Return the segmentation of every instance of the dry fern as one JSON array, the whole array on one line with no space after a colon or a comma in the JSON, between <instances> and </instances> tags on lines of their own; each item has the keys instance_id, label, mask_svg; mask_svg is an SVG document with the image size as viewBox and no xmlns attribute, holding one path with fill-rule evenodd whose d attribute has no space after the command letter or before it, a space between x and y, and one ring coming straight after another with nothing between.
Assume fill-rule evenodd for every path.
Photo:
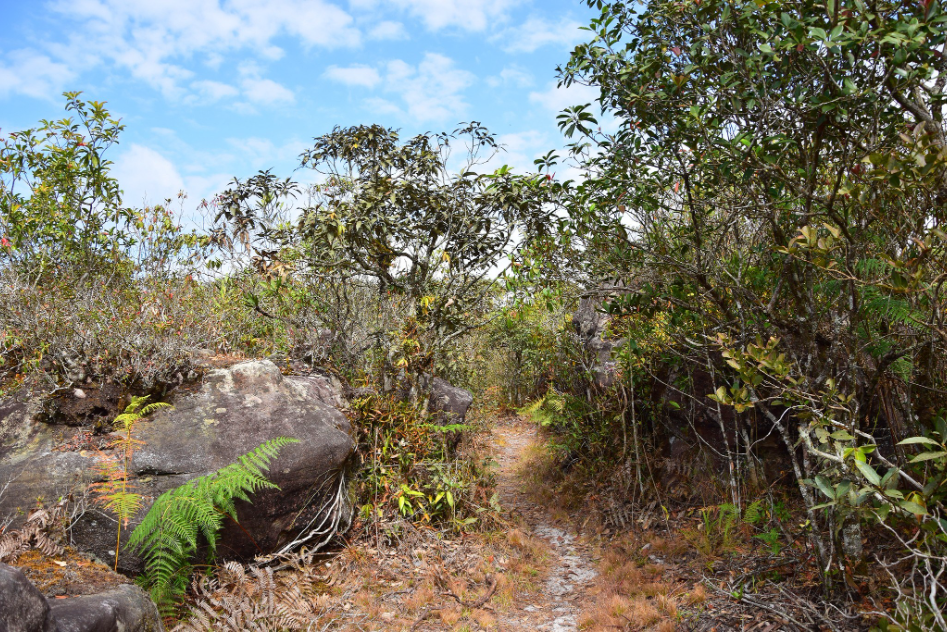
<instances>
[{"instance_id":1,"label":"dry fern","mask_svg":"<svg viewBox=\"0 0 947 632\"><path fill-rule=\"evenodd\" d=\"M30 513L24 525L19 529L3 534L0 538L0 561L9 562L15 561L19 555L32 549L37 549L49 556L60 554L63 550L62 543L65 537L65 513L66 501L64 500L48 508L39 506Z\"/></svg>"},{"instance_id":2,"label":"dry fern","mask_svg":"<svg viewBox=\"0 0 947 632\"><path fill-rule=\"evenodd\" d=\"M195 600L190 609L190 619L177 626L172 632L194 632L210 630L238 632L248 630L260 631L317 629L319 612L308 594L315 592L315 580L307 573L286 573L275 576L271 568L249 567L249 572L240 563L228 562L219 568L216 578L204 577L191 583Z\"/></svg>"}]
</instances>

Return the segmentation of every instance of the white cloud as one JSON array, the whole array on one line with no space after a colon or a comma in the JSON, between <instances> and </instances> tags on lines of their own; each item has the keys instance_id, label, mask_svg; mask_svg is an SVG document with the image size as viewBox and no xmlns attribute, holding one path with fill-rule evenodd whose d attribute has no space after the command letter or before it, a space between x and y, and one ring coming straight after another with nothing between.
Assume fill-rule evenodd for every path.
<instances>
[{"instance_id":1,"label":"white cloud","mask_svg":"<svg viewBox=\"0 0 947 632\"><path fill-rule=\"evenodd\" d=\"M249 77L242 80L241 84L244 96L252 103L266 105L273 105L283 103L293 103L295 100L295 95L291 90L272 80L263 78Z\"/></svg>"},{"instance_id":2,"label":"white cloud","mask_svg":"<svg viewBox=\"0 0 947 632\"><path fill-rule=\"evenodd\" d=\"M112 169L112 174L118 181L124 193L123 197L126 204L133 206L161 203L165 198L175 198L185 187L184 180L173 163L153 149L137 144L132 144L128 149L118 156Z\"/></svg>"},{"instance_id":3,"label":"white cloud","mask_svg":"<svg viewBox=\"0 0 947 632\"><path fill-rule=\"evenodd\" d=\"M452 59L436 53L427 53L417 66L413 66L402 60L390 60L380 72L375 68L359 65L348 67L330 66L323 75L329 79L350 85L358 85L371 88L380 83L386 92L397 96L394 100L375 96L366 100L365 104L373 113L390 114L420 122L442 122L452 119L457 122L469 106L463 96L463 91L475 82L476 78L472 73L456 67Z\"/></svg>"},{"instance_id":4,"label":"white cloud","mask_svg":"<svg viewBox=\"0 0 947 632\"><path fill-rule=\"evenodd\" d=\"M0 59L0 98L12 94L18 94L41 99L54 99L62 93L66 83L75 76L66 65L53 61L46 55L27 49L13 51L7 55L9 61L5 63Z\"/></svg>"},{"instance_id":5,"label":"white cloud","mask_svg":"<svg viewBox=\"0 0 947 632\"><path fill-rule=\"evenodd\" d=\"M524 151L536 149L538 147L543 147L547 142L546 134L533 130L523 132L504 134L497 137L498 144L502 146L509 152L515 152L520 153Z\"/></svg>"},{"instance_id":6,"label":"white cloud","mask_svg":"<svg viewBox=\"0 0 947 632\"><path fill-rule=\"evenodd\" d=\"M599 96L598 88L575 84L567 88L559 88L554 82L549 84L545 91L535 91L530 93L529 100L539 105L552 113L557 114L568 107L590 103L594 103Z\"/></svg>"},{"instance_id":7,"label":"white cloud","mask_svg":"<svg viewBox=\"0 0 947 632\"><path fill-rule=\"evenodd\" d=\"M461 119L468 106L461 93L475 82L475 76L467 71L455 67L453 60L440 54L426 53L424 58L416 68L400 60L388 62L384 79L386 91L398 94L407 115L419 122L441 122L453 119L455 122Z\"/></svg>"},{"instance_id":8,"label":"white cloud","mask_svg":"<svg viewBox=\"0 0 947 632\"><path fill-rule=\"evenodd\" d=\"M491 40L500 44L501 48L508 52L532 52L543 46L552 45L564 48L570 47L584 40L588 36L579 28L584 25L568 18L563 18L558 22L554 23L539 17L532 16L520 26L503 30L495 36Z\"/></svg>"},{"instance_id":9,"label":"white cloud","mask_svg":"<svg viewBox=\"0 0 947 632\"><path fill-rule=\"evenodd\" d=\"M265 2L236 0L56 0L49 7L76 23L70 26L71 35L65 43L50 44L49 51L75 69L89 69L108 62L125 69L134 77L150 83L170 98L178 98L186 94L179 85L194 74L182 65L196 55L212 68L219 65L224 53L248 49L263 58L278 59L284 52L271 41L278 36L285 35L296 38L306 46L332 48L358 46L362 36L349 13L325 0L269 0Z\"/></svg>"},{"instance_id":10,"label":"white cloud","mask_svg":"<svg viewBox=\"0 0 947 632\"><path fill-rule=\"evenodd\" d=\"M479 167L478 171L486 173L492 172L504 165L508 165L515 171L521 173L535 172L536 168L532 161L547 152L550 148L547 134L534 130L504 134L497 136L497 142L501 150L483 165Z\"/></svg>"},{"instance_id":11,"label":"white cloud","mask_svg":"<svg viewBox=\"0 0 947 632\"><path fill-rule=\"evenodd\" d=\"M273 105L284 103L294 103L295 95L291 90L276 82L262 77L260 65L252 61L241 63L238 69L243 78L240 83L244 97L252 104ZM247 113L254 113L254 109L250 106L242 110Z\"/></svg>"},{"instance_id":12,"label":"white cloud","mask_svg":"<svg viewBox=\"0 0 947 632\"><path fill-rule=\"evenodd\" d=\"M297 163L298 156L308 147L307 143L297 139L292 139L279 146L269 139L258 137L249 137L247 138L228 138L227 143L236 151L237 155L250 165L252 169L260 169L269 168L288 163Z\"/></svg>"},{"instance_id":13,"label":"white cloud","mask_svg":"<svg viewBox=\"0 0 947 632\"><path fill-rule=\"evenodd\" d=\"M395 21L382 21L373 27L367 34L370 39L377 40L401 40L408 39L409 36L403 24Z\"/></svg>"},{"instance_id":14,"label":"white cloud","mask_svg":"<svg viewBox=\"0 0 947 632\"><path fill-rule=\"evenodd\" d=\"M266 58L272 60L279 60L284 56L285 52L283 49L277 46L271 45L263 48L260 52L261 55Z\"/></svg>"},{"instance_id":15,"label":"white cloud","mask_svg":"<svg viewBox=\"0 0 947 632\"><path fill-rule=\"evenodd\" d=\"M366 108L377 114L390 114L402 117L405 115L404 111L396 104L388 100L377 97L373 97L365 100L365 104Z\"/></svg>"},{"instance_id":16,"label":"white cloud","mask_svg":"<svg viewBox=\"0 0 947 632\"><path fill-rule=\"evenodd\" d=\"M192 82L189 87L196 92L193 101L208 104L214 103L222 99L238 96L239 92L235 87L224 83L208 80Z\"/></svg>"},{"instance_id":17,"label":"white cloud","mask_svg":"<svg viewBox=\"0 0 947 632\"><path fill-rule=\"evenodd\" d=\"M123 192L123 200L126 205L139 207L164 203L166 199L177 200L179 192L185 193L187 200L181 199L180 205L181 219L188 225L200 224L201 214L197 209L200 199L210 200L218 193L226 189L232 179L232 175L220 172L203 175L183 175L174 162L152 148L138 144L132 144L116 158L110 174L116 178Z\"/></svg>"},{"instance_id":18,"label":"white cloud","mask_svg":"<svg viewBox=\"0 0 947 632\"><path fill-rule=\"evenodd\" d=\"M502 85L510 85L523 88L531 86L534 82L533 77L529 72L522 68L514 65L503 69L498 76L488 77L486 80L489 85L493 87L498 87Z\"/></svg>"},{"instance_id":19,"label":"white cloud","mask_svg":"<svg viewBox=\"0 0 947 632\"><path fill-rule=\"evenodd\" d=\"M519 4L522 0L389 0L387 1L421 19L429 30L438 30L449 27L455 27L469 31L482 31L504 21L508 13L515 5Z\"/></svg>"},{"instance_id":20,"label":"white cloud","mask_svg":"<svg viewBox=\"0 0 947 632\"><path fill-rule=\"evenodd\" d=\"M381 81L381 77L376 69L368 66L360 65L355 65L347 67L333 66L327 68L323 76L331 80L351 86L361 86L369 88L373 88Z\"/></svg>"}]
</instances>

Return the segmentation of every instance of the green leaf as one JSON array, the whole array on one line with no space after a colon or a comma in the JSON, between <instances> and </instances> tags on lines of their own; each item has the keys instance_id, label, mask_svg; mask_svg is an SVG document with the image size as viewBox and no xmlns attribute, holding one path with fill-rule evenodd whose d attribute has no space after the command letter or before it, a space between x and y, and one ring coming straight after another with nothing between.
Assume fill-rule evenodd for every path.
<instances>
[{"instance_id":1,"label":"green leaf","mask_svg":"<svg viewBox=\"0 0 947 632\"><path fill-rule=\"evenodd\" d=\"M821 476L815 476L815 482L816 486L830 499L835 500L836 498L836 493L835 491L827 479Z\"/></svg>"},{"instance_id":2,"label":"green leaf","mask_svg":"<svg viewBox=\"0 0 947 632\"><path fill-rule=\"evenodd\" d=\"M935 452L925 452L918 455L911 460L910 463L914 463L932 460L947 457L947 451L937 451Z\"/></svg>"},{"instance_id":3,"label":"green leaf","mask_svg":"<svg viewBox=\"0 0 947 632\"><path fill-rule=\"evenodd\" d=\"M901 500L898 504L901 508L913 514L923 516L928 514L927 509L912 501L906 500Z\"/></svg>"},{"instance_id":4,"label":"green leaf","mask_svg":"<svg viewBox=\"0 0 947 632\"><path fill-rule=\"evenodd\" d=\"M855 460L854 462L856 467L867 480L876 486L880 486L881 478L875 470L868 464L860 460Z\"/></svg>"},{"instance_id":5,"label":"green leaf","mask_svg":"<svg viewBox=\"0 0 947 632\"><path fill-rule=\"evenodd\" d=\"M926 437L912 437L899 442L897 445L925 444L938 446L942 445L935 441L930 439Z\"/></svg>"}]
</instances>

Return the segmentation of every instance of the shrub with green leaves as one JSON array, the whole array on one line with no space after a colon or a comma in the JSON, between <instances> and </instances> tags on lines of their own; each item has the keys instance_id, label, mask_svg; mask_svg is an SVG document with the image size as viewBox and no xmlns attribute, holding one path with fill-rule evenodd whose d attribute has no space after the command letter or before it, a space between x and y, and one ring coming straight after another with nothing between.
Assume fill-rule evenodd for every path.
<instances>
[{"instance_id":1,"label":"shrub with green leaves","mask_svg":"<svg viewBox=\"0 0 947 632\"><path fill-rule=\"evenodd\" d=\"M394 521L406 519L422 523L443 525L458 531L469 530L483 514L494 511L496 502L491 502L487 470L476 454L455 451L455 438L458 432L477 432L468 424L437 424L423 405L382 396L372 396L355 400L356 423L360 433L360 452L363 460L361 473L355 489L361 506L361 518L370 523L382 518Z\"/></svg>"}]
</instances>

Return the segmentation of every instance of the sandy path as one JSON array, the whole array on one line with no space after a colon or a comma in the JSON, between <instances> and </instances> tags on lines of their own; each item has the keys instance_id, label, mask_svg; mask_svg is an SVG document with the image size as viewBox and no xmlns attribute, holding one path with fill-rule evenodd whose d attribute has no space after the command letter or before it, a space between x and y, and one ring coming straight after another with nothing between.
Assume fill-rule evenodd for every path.
<instances>
[{"instance_id":1,"label":"sandy path","mask_svg":"<svg viewBox=\"0 0 947 632\"><path fill-rule=\"evenodd\" d=\"M497 468L497 486L501 505L513 515L521 516L532 534L546 541L550 548L549 572L541 591L530 603L518 603L513 610L504 613L500 619L498 630L538 630L550 632L577 632L582 605L586 600L586 592L596 575L591 558L591 548L579 539L570 525L556 524L547 510L534 504L524 494L521 473L527 448L538 439L535 425L519 419L509 419L499 422L494 429Z\"/></svg>"}]
</instances>

